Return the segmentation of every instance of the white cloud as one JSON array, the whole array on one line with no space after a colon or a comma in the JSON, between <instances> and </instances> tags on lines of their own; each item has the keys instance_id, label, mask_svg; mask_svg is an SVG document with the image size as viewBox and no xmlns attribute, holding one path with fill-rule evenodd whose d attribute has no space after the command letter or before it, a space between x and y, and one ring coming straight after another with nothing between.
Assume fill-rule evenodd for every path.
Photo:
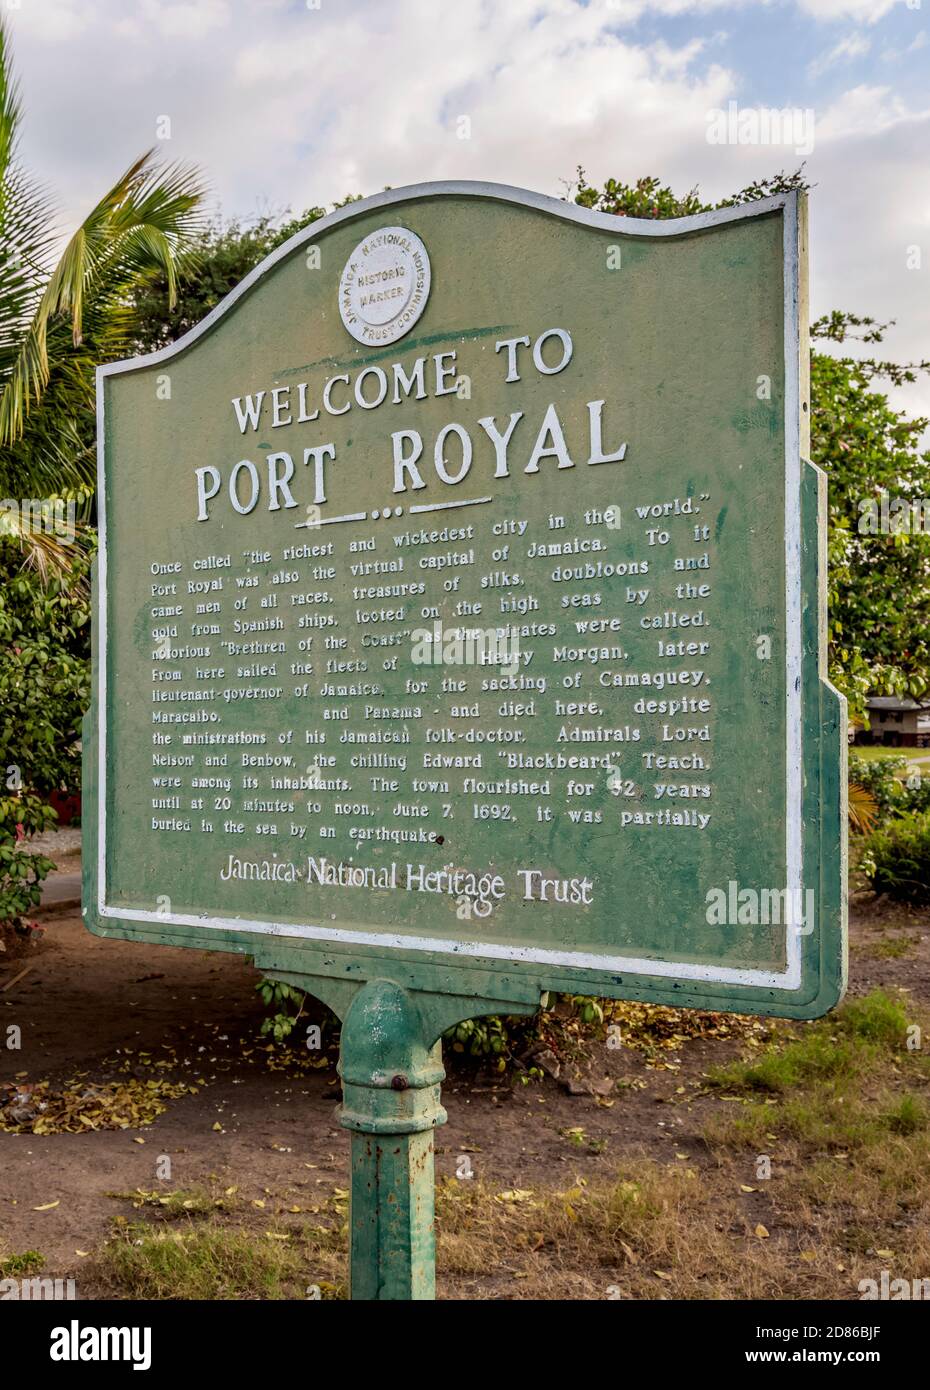
<instances>
[{"instance_id":1,"label":"white cloud","mask_svg":"<svg viewBox=\"0 0 930 1390\"><path fill-rule=\"evenodd\" d=\"M854 136L871 136L901 121L913 119L902 99L893 94L889 86L871 86L863 84L846 91L817 119L817 139L847 139Z\"/></svg>"},{"instance_id":2,"label":"white cloud","mask_svg":"<svg viewBox=\"0 0 930 1390\"><path fill-rule=\"evenodd\" d=\"M869 52L871 47L871 40L855 32L840 40L840 41L808 65L808 73L811 78L816 78L838 63L853 60L863 56Z\"/></svg>"},{"instance_id":3,"label":"white cloud","mask_svg":"<svg viewBox=\"0 0 930 1390\"><path fill-rule=\"evenodd\" d=\"M693 39L678 48L672 48L662 41L654 43L650 48L650 54L658 69L664 74L685 74L705 48L705 41L701 39Z\"/></svg>"},{"instance_id":4,"label":"white cloud","mask_svg":"<svg viewBox=\"0 0 930 1390\"><path fill-rule=\"evenodd\" d=\"M697 183L709 201L799 161L789 148L707 145L707 112L738 96L741 106L802 104L795 68L765 73L765 87L719 63L717 0L624 0L621 6L571 0L391 0L323 0L319 11L292 0L191 0L24 0L12 23L26 109L24 152L35 171L60 191L72 225L137 154L155 142L157 116L170 115L173 138L161 146L166 157L194 160L209 174L226 215L327 203L345 195L441 178L475 178L512 183L558 195L581 162L593 181L655 174L682 193ZM877 38L871 24L884 0L799 0L811 54L824 46L819 21L850 20L868 29L843 41L872 42L871 78L842 93L818 118L815 148L806 168L812 181L813 309L818 313L835 306L899 320L888 348L904 357L926 355L930 329L930 170L930 115L909 106L901 88L875 81ZM930 413L930 385L906 391L912 409ZM734 0L725 19L732 34L751 5ZM924 271L906 271L907 246L922 245ZM649 9L649 35L626 22ZM470 139L458 139L460 115L470 118ZM673 30L653 21L662 14L679 14Z\"/></svg>"},{"instance_id":5,"label":"white cloud","mask_svg":"<svg viewBox=\"0 0 930 1390\"><path fill-rule=\"evenodd\" d=\"M97 17L97 6L90 0L39 0L38 4L25 0L18 6L6 6L6 13L2 17L8 21L15 34L25 33L43 42L62 43L73 39L92 26Z\"/></svg>"},{"instance_id":6,"label":"white cloud","mask_svg":"<svg viewBox=\"0 0 930 1390\"><path fill-rule=\"evenodd\" d=\"M685 139L703 136L705 110L723 98L734 80L718 66L697 69L702 43L635 45L615 32L616 13L603 5L581 7L568 0L544 0L538 4L455 6L441 12L421 0L396 0L389 23L378 17L369 28L358 23L357 11L341 12L296 43L293 36L264 37L241 49L233 73L251 113L254 102L287 110L288 130L315 144L314 173L317 199L321 182L330 192L339 176L366 188L448 175L481 176L487 173L550 188L592 147L625 147L634 133L654 146L654 157L668 154ZM470 118L471 139L458 139L459 116ZM338 55L338 63L320 69L322 50ZM295 177L303 183L307 174L295 167Z\"/></svg>"},{"instance_id":7,"label":"white cloud","mask_svg":"<svg viewBox=\"0 0 930 1390\"><path fill-rule=\"evenodd\" d=\"M231 16L229 0L132 0L114 4L114 0L23 0L13 5L0 0L0 11L10 22L15 34L27 35L43 42L59 42L73 39L94 28L105 42L107 33L119 38L140 38L154 34L169 39L198 40L229 23Z\"/></svg>"},{"instance_id":8,"label":"white cloud","mask_svg":"<svg viewBox=\"0 0 930 1390\"><path fill-rule=\"evenodd\" d=\"M230 8L227 0L178 0L174 3L168 3L164 0L138 0L139 17L167 38L174 39L197 40L230 22Z\"/></svg>"},{"instance_id":9,"label":"white cloud","mask_svg":"<svg viewBox=\"0 0 930 1390\"><path fill-rule=\"evenodd\" d=\"M921 29L911 41L903 48L892 46L884 48L881 53L882 62L891 63L899 62L908 55L922 50L928 43L927 29Z\"/></svg>"},{"instance_id":10,"label":"white cloud","mask_svg":"<svg viewBox=\"0 0 930 1390\"><path fill-rule=\"evenodd\" d=\"M798 0L798 6L803 12L820 21L830 21L844 19L850 19L858 23L876 24L888 14L899 0Z\"/></svg>"},{"instance_id":11,"label":"white cloud","mask_svg":"<svg viewBox=\"0 0 930 1390\"><path fill-rule=\"evenodd\" d=\"M904 120L892 121L850 137L820 142L812 166L817 185L811 196L812 308L816 315L834 306L897 321L883 345L864 349L864 355L885 356L909 361L930 357L930 179L927 174L926 151L930 142L930 113ZM889 392L897 407L913 415L930 416L930 381L925 377L913 384ZM921 248L922 269L908 269L908 250L915 245Z\"/></svg>"}]
</instances>

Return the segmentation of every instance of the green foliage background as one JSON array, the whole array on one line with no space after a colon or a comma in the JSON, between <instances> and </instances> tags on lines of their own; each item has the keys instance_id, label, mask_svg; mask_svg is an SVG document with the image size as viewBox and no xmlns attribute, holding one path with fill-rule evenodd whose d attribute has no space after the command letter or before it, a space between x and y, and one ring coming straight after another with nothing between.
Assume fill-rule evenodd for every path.
<instances>
[{"instance_id":1,"label":"green foliage background","mask_svg":"<svg viewBox=\"0 0 930 1390\"><path fill-rule=\"evenodd\" d=\"M860 533L859 524L865 502L879 500L883 492L906 501L930 497L930 454L921 450L921 436L930 422L922 417L909 418L892 407L879 385L884 381L901 386L930 368L930 362L908 364L849 354L850 344L880 344L891 325L839 309L811 324L811 460L827 473L829 486L829 676L849 701L850 718L866 723L865 700L870 693L922 698L930 688L930 533L900 530L891 535ZM630 185L611 179L600 189L590 186L580 168L575 202L603 213L646 218L676 217L749 202L787 190L808 188L802 170L758 181L716 205L704 203L695 188L681 197L650 176Z\"/></svg>"},{"instance_id":2,"label":"green foliage background","mask_svg":"<svg viewBox=\"0 0 930 1390\"><path fill-rule=\"evenodd\" d=\"M837 309L811 326L811 456L829 478L829 650L831 679L850 701L850 716L865 723L865 698L870 692L923 697L930 688L930 534L901 530L889 535L866 535L858 528L864 504L885 494L910 501L930 496L930 456L920 448L927 421L893 409L881 384L910 382L928 363L904 364L862 356L859 344L881 344L889 325ZM301 229L325 215L323 207L311 207L296 217L264 215L250 223L214 221L191 239L176 286L167 270L153 267L123 289L119 332L131 325L132 351L156 351L177 340L211 311L262 260ZM25 639L30 621L36 625L25 648L34 673L43 665L56 674L59 708L52 701L48 721L10 709L20 732L13 739L29 769L29 786L36 794L55 784L77 787L78 763L71 743L58 747L49 729L75 730L77 705L86 697L87 671L86 607L79 593L84 560L77 559L74 598L66 601L60 585L49 590L48 607L19 585L1 616ZM72 457L84 462L92 452L92 417L87 410L87 376L107 341L105 327L93 324L74 361L64 340L32 433L13 452L0 449L0 473L12 481L20 470L36 477L31 451L47 460L53 456L45 440L45 421L75 436ZM591 186L580 168L573 196L578 204L616 217L663 218L689 215L710 209L695 189L680 195L650 176L631 184L609 178L601 188ZM731 206L807 185L801 170L755 182L715 206ZM20 804L20 824L37 829L40 813ZM8 653L2 660L11 681L22 664ZM68 329L56 321L50 326L55 334Z\"/></svg>"},{"instance_id":3,"label":"green foliage background","mask_svg":"<svg viewBox=\"0 0 930 1390\"><path fill-rule=\"evenodd\" d=\"M28 837L54 825L57 816L47 803L48 794L55 789L67 791L79 786L81 719L89 701L90 631L88 581L91 552L78 552L68 573L52 572L44 582L35 570L24 567L20 546L8 538L0 538L0 861L0 922L18 922L39 900L42 881L52 866L47 858L27 852Z\"/></svg>"}]
</instances>

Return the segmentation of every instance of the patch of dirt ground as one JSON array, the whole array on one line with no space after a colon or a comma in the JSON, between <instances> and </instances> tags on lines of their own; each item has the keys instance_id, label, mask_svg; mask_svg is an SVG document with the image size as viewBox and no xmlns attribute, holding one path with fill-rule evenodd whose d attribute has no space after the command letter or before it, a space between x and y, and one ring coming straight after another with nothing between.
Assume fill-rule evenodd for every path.
<instances>
[{"instance_id":1,"label":"patch of dirt ground","mask_svg":"<svg viewBox=\"0 0 930 1390\"><path fill-rule=\"evenodd\" d=\"M165 1189L234 1188L254 1210L310 1211L347 1187L349 1138L338 1122L339 1090L332 1053L298 1055L299 1063L280 1070L282 1053L258 1033L264 1015L252 966L242 957L101 939L86 932L78 915L48 913L32 943L0 956L0 1043L12 1025L21 1030L21 1049L0 1048L0 1082L101 1087L114 1082L166 1080L191 1089L168 1100L152 1123L74 1133L0 1133L0 1255L37 1249L45 1258L44 1276L75 1279L79 1298L113 1295L95 1280L90 1255L104 1244L119 1213L137 1219L129 1203L107 1194L159 1188L158 1163L167 1154L172 1170ZM609 1182L630 1161L689 1166L720 1187L721 1209L735 1232L773 1231L783 1218L753 1180L747 1154L745 1173L723 1168L703 1137L708 1116L725 1103L705 1088L705 1072L745 1053L745 1038L697 1038L650 1058L636 1049L599 1047L590 1073L602 1093L571 1094L552 1077L526 1085L453 1066L442 1091L449 1123L436 1134L438 1182L461 1174L463 1156L487 1191L507 1194ZM852 902L851 994L862 994L879 986L906 989L917 1003L930 1003L930 926L927 916L857 898ZM446 1277L440 1263L440 1290L450 1297L522 1297L503 1247L498 1268ZM561 1288L550 1297L605 1296L596 1276L586 1289ZM783 1297L844 1296L825 1282L820 1293L808 1283L803 1294L785 1290Z\"/></svg>"}]
</instances>

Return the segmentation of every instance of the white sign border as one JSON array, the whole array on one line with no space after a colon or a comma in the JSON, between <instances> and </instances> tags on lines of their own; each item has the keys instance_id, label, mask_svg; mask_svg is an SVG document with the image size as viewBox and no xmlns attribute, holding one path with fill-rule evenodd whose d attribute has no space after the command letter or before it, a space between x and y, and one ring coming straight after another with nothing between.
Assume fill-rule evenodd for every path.
<instances>
[{"instance_id":1,"label":"white sign border","mask_svg":"<svg viewBox=\"0 0 930 1390\"><path fill-rule=\"evenodd\" d=\"M474 181L442 181L393 189L342 207L298 232L250 272L230 294L180 340L156 352L97 368L98 573L98 729L97 911L99 918L248 932L394 950L433 952L480 960L507 961L760 988L799 989L802 980L801 929L786 923L786 969L782 972L552 950L371 931L156 912L109 906L106 902L107 541L106 526L104 384L107 378L162 363L187 350L283 259L340 223L411 200L438 197L470 197L523 206L619 236L675 236L778 211L783 213L785 445L786 689L787 693L786 830L787 887L793 902L803 902L802 649L800 458L799 231L798 194L792 191L734 207L677 219L655 220L620 218L515 187Z\"/></svg>"}]
</instances>

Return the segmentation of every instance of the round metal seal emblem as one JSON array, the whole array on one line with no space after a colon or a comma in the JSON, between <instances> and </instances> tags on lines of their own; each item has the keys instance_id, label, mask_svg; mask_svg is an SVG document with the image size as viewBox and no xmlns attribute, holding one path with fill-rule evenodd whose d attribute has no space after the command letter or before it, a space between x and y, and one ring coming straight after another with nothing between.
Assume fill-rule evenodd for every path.
<instances>
[{"instance_id":1,"label":"round metal seal emblem","mask_svg":"<svg viewBox=\"0 0 930 1390\"><path fill-rule=\"evenodd\" d=\"M357 245L347 262L340 281L339 304L342 320L348 332L358 341L365 344L390 344L404 336L418 320L424 310L430 289L431 269L426 247L420 238L405 227L384 227L369 235Z\"/></svg>"}]
</instances>

